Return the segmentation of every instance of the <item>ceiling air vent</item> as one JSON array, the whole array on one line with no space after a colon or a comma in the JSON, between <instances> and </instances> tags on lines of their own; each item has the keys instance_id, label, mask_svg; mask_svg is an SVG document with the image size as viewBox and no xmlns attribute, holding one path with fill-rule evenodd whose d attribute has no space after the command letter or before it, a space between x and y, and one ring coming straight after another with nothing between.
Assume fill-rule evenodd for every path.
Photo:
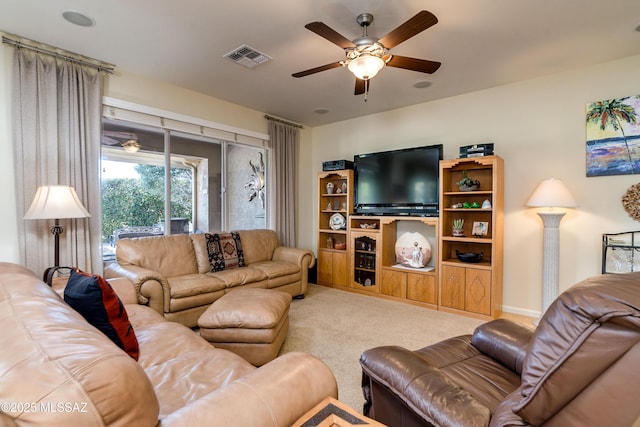
<instances>
[{"instance_id":1,"label":"ceiling air vent","mask_svg":"<svg viewBox=\"0 0 640 427\"><path fill-rule=\"evenodd\" d=\"M254 68L259 65L272 60L272 58L246 45L243 45L224 55L224 57L234 62L244 66L248 68Z\"/></svg>"}]
</instances>

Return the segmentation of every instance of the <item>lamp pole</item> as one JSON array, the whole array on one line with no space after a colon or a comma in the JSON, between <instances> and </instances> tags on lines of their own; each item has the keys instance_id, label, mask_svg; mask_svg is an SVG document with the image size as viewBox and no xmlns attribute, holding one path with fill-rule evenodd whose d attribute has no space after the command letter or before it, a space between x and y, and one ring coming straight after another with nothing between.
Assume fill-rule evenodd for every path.
<instances>
[{"instance_id":1,"label":"lamp pole","mask_svg":"<svg viewBox=\"0 0 640 427\"><path fill-rule=\"evenodd\" d=\"M537 212L543 222L544 227L543 238L543 257L542 310L543 314L559 294L559 225L566 212L554 208L573 208L577 206L575 200L562 181L554 178L550 178L542 181L536 188L526 203L528 207L545 208Z\"/></svg>"},{"instance_id":2,"label":"lamp pole","mask_svg":"<svg viewBox=\"0 0 640 427\"><path fill-rule=\"evenodd\" d=\"M544 313L552 302L558 297L559 291L559 226L565 212L560 211L556 212L540 211L538 213L544 224L543 239L543 281L542 304L542 313Z\"/></svg>"},{"instance_id":3,"label":"lamp pole","mask_svg":"<svg viewBox=\"0 0 640 427\"><path fill-rule=\"evenodd\" d=\"M54 265L46 269L43 275L43 279L47 284L51 285L52 281L53 275L60 267L59 256L60 251L59 236L63 233L63 228L60 224L60 220L56 218L54 224L50 230L54 237Z\"/></svg>"}]
</instances>

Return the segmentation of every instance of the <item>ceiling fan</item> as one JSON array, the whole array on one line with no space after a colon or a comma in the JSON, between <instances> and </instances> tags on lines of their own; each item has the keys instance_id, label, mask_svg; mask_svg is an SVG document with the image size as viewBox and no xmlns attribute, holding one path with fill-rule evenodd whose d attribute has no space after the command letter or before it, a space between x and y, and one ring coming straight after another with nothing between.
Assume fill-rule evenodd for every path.
<instances>
[{"instance_id":1,"label":"ceiling fan","mask_svg":"<svg viewBox=\"0 0 640 427\"><path fill-rule=\"evenodd\" d=\"M363 13L357 16L356 22L363 28L363 36L350 41L322 22L311 22L304 27L344 49L346 55L346 59L292 74L296 78L302 77L342 66L347 67L356 77L354 94L359 95L368 93L371 79L385 66L406 69L429 74L434 73L442 63L433 61L389 54L389 50L437 23L437 17L430 12L423 10L395 29L380 39L367 35L367 27L373 22L374 16L369 13Z\"/></svg>"},{"instance_id":2,"label":"ceiling fan","mask_svg":"<svg viewBox=\"0 0 640 427\"><path fill-rule=\"evenodd\" d=\"M135 133L114 131L104 130L102 134L102 144L105 145L114 146L119 145L123 147L126 152L134 153L140 150L141 146L138 141L139 137Z\"/></svg>"}]
</instances>

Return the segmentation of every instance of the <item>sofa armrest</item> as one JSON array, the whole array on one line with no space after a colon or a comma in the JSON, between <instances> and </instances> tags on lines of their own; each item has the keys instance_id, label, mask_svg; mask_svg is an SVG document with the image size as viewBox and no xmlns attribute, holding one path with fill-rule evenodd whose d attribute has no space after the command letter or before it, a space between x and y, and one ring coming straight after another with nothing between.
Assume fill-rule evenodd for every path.
<instances>
[{"instance_id":1,"label":"sofa armrest","mask_svg":"<svg viewBox=\"0 0 640 427\"><path fill-rule=\"evenodd\" d=\"M136 290L134 285L132 281L125 277L118 277L114 278L108 279L109 284L118 296L123 304L138 304L138 299Z\"/></svg>"},{"instance_id":2,"label":"sofa armrest","mask_svg":"<svg viewBox=\"0 0 640 427\"><path fill-rule=\"evenodd\" d=\"M522 372L522 367L529 343L534 334L533 330L515 322L505 319L497 319L481 325L474 331L471 342L478 350L490 357L498 361L511 370L520 375Z\"/></svg>"},{"instance_id":3,"label":"sofa armrest","mask_svg":"<svg viewBox=\"0 0 640 427\"><path fill-rule=\"evenodd\" d=\"M436 426L454 426L488 425L492 412L468 392L460 387L437 367L431 365L416 353L398 346L384 346L367 350L360 356L360 362L363 372L363 390L365 394L365 416L369 415L373 403L371 393L371 381L390 391L396 399L405 405L421 418ZM378 402L383 407L391 402Z\"/></svg>"},{"instance_id":4,"label":"sofa armrest","mask_svg":"<svg viewBox=\"0 0 640 427\"><path fill-rule=\"evenodd\" d=\"M320 360L310 355L292 351L283 355L229 384L210 393L161 419L159 426L233 425L259 427L290 426L300 417L327 397L337 397L337 384L331 370Z\"/></svg>"},{"instance_id":5,"label":"sofa armrest","mask_svg":"<svg viewBox=\"0 0 640 427\"><path fill-rule=\"evenodd\" d=\"M280 246L275 249L272 258L273 261L283 261L298 265L303 269L311 268L315 263L315 257L312 251L304 249L291 247Z\"/></svg>"},{"instance_id":6,"label":"sofa armrest","mask_svg":"<svg viewBox=\"0 0 640 427\"><path fill-rule=\"evenodd\" d=\"M168 283L159 272L134 265L121 265L117 263L111 263L105 267L105 278L110 279L124 277L128 278L134 285L138 299L139 304L147 305L162 314L169 309L170 291Z\"/></svg>"}]
</instances>

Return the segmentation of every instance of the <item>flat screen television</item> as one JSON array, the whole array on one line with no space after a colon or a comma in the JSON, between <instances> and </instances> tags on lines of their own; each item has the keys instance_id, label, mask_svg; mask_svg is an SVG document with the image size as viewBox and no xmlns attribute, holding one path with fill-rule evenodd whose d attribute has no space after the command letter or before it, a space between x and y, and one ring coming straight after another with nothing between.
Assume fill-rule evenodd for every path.
<instances>
[{"instance_id":1,"label":"flat screen television","mask_svg":"<svg viewBox=\"0 0 640 427\"><path fill-rule=\"evenodd\" d=\"M354 181L355 185L354 206L356 214L435 216L439 216L439 162L442 158L443 152L443 144L389 151L354 155Z\"/></svg>"}]
</instances>

